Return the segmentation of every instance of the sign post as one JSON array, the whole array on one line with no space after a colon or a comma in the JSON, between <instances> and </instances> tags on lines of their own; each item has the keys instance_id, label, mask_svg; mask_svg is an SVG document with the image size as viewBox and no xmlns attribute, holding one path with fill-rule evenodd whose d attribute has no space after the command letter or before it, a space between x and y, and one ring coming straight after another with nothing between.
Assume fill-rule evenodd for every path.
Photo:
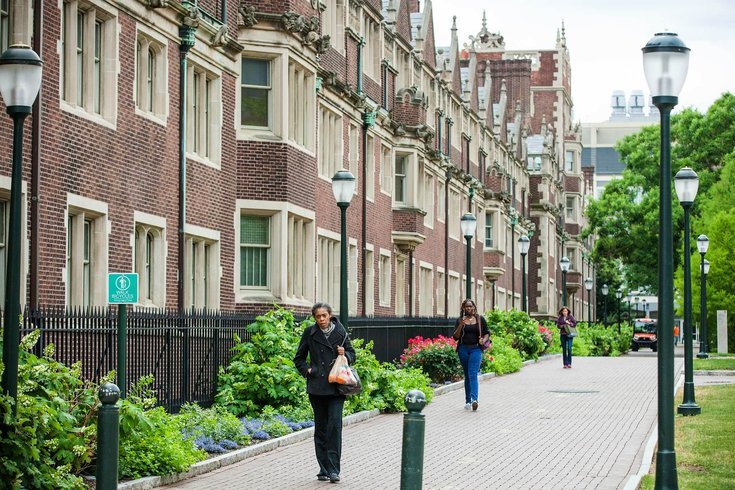
<instances>
[{"instance_id":1,"label":"sign post","mask_svg":"<svg viewBox=\"0 0 735 490\"><path fill-rule=\"evenodd\" d=\"M118 304L118 332L117 365L117 383L120 389L121 398L126 398L126 333L127 311L127 304L133 304L138 303L138 273L108 273L108 304Z\"/></svg>"}]
</instances>

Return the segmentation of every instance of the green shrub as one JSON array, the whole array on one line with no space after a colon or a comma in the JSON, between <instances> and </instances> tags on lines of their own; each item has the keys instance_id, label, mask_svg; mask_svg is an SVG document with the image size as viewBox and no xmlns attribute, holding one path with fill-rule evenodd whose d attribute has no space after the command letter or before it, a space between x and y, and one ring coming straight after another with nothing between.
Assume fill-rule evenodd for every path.
<instances>
[{"instance_id":1,"label":"green shrub","mask_svg":"<svg viewBox=\"0 0 735 490\"><path fill-rule=\"evenodd\" d=\"M390 364L380 363L372 352L373 342L371 341L364 345L364 339L352 339L351 341L356 353L356 361L354 366L360 378L362 386L362 391L360 394L348 397L345 403L344 410L345 414L350 414L365 410L379 409L384 411L386 404L379 392L380 388L379 381L382 374L386 367Z\"/></svg>"},{"instance_id":2,"label":"green shrub","mask_svg":"<svg viewBox=\"0 0 735 490\"><path fill-rule=\"evenodd\" d=\"M174 419L180 431L186 437L195 440L202 437L209 438L215 442L225 440L232 441L240 445L245 445L250 441L250 437L244 432L241 421L224 407L216 405L205 410L195 403L187 403L182 407L180 412Z\"/></svg>"},{"instance_id":3,"label":"green shrub","mask_svg":"<svg viewBox=\"0 0 735 490\"><path fill-rule=\"evenodd\" d=\"M520 370L522 366L523 360L520 353L511 345L512 341L511 336L495 335L493 338L493 343L492 348L485 352L483 364L481 368L483 372L493 372L499 375L515 372Z\"/></svg>"},{"instance_id":4,"label":"green shrub","mask_svg":"<svg viewBox=\"0 0 735 490\"><path fill-rule=\"evenodd\" d=\"M514 310L507 312L496 309L485 313L485 317L488 323L493 339L497 336L510 336L510 342L513 348L517 349L524 360L537 359L539 354L546 350L546 344L538 328L539 324L526 313L521 311Z\"/></svg>"},{"instance_id":5,"label":"green shrub","mask_svg":"<svg viewBox=\"0 0 735 490\"><path fill-rule=\"evenodd\" d=\"M383 410L387 412L401 412L406 411L405 401L405 397L408 392L413 389L421 390L425 395L428 404L433 398L433 390L429 384L430 381L428 377L421 369L415 368L396 368L385 362L378 383L379 386L377 395L382 399Z\"/></svg>"},{"instance_id":6,"label":"green shrub","mask_svg":"<svg viewBox=\"0 0 735 490\"><path fill-rule=\"evenodd\" d=\"M463 378L463 371L456 350L457 342L451 338L440 335L434 339L418 336L408 340L408 346L400 357L398 367L403 368L418 368L428 375L432 382L441 384L447 381L455 381Z\"/></svg>"}]
</instances>

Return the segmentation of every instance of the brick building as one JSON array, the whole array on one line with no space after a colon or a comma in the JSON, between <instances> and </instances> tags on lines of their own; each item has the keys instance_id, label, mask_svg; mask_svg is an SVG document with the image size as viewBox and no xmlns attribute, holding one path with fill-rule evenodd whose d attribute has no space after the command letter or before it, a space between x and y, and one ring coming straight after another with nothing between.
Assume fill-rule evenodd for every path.
<instances>
[{"instance_id":1,"label":"brick building","mask_svg":"<svg viewBox=\"0 0 735 490\"><path fill-rule=\"evenodd\" d=\"M529 52L506 51L502 39L484 29L462 49L453 25L451 47L436 49L431 1L408 0L201 0L196 4L174 0L69 0L53 2L10 0L0 24L2 44L31 43L44 61L40 105L27 132L23 192L23 304L105 305L107 272L136 272L140 275L141 306L228 309L256 312L277 303L305 312L316 299L339 305L340 232L339 211L332 194L331 177L342 167L356 175L356 193L347 211L349 311L351 316L455 316L465 289L465 243L458 224L464 212L477 216L478 230L471 244L473 297L485 308L520 308L520 259L516 242L519 234L534 232L528 260L530 311L540 317L552 317L560 302L559 258L566 253L573 260L567 288L573 295L580 287L585 267L580 236L584 198L588 192L580 168L581 134L571 121L571 69L562 29L554 49ZM7 117L0 124L0 208L7 216L12 126ZM573 309L584 307L577 294Z\"/></svg>"}]
</instances>

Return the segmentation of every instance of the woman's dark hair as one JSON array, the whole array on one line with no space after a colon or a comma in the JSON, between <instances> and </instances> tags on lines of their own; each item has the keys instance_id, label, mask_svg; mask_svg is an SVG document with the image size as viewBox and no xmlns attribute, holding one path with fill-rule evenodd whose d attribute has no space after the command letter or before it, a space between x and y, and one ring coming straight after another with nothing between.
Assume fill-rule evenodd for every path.
<instances>
[{"instance_id":1,"label":"woman's dark hair","mask_svg":"<svg viewBox=\"0 0 735 490\"><path fill-rule=\"evenodd\" d=\"M466 299L462 301L460 311L460 316L464 316L464 310L465 306L469 303L470 304L477 309L477 307L474 301L470 298L466 298Z\"/></svg>"},{"instance_id":2,"label":"woman's dark hair","mask_svg":"<svg viewBox=\"0 0 735 490\"><path fill-rule=\"evenodd\" d=\"M316 311L319 309L323 308L327 310L331 317L332 312L332 308L328 303L324 302L318 302L313 305L311 310L312 312L312 316L315 316Z\"/></svg>"},{"instance_id":3,"label":"woman's dark hair","mask_svg":"<svg viewBox=\"0 0 735 490\"><path fill-rule=\"evenodd\" d=\"M560 317L563 313L561 312L566 309L568 313L568 315L571 315L571 310L566 306L562 306L559 311L558 313Z\"/></svg>"}]
</instances>

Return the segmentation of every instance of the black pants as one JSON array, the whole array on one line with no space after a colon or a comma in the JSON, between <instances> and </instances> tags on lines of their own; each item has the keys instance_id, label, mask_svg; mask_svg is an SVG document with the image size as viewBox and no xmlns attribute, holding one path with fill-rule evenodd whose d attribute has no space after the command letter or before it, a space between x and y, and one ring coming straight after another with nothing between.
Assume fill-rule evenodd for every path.
<instances>
[{"instance_id":1,"label":"black pants","mask_svg":"<svg viewBox=\"0 0 735 490\"><path fill-rule=\"evenodd\" d=\"M314 439L316 458L319 465L319 475L339 474L340 470L342 423L342 415L345 396L319 396L310 394L309 398L314 414Z\"/></svg>"}]
</instances>

